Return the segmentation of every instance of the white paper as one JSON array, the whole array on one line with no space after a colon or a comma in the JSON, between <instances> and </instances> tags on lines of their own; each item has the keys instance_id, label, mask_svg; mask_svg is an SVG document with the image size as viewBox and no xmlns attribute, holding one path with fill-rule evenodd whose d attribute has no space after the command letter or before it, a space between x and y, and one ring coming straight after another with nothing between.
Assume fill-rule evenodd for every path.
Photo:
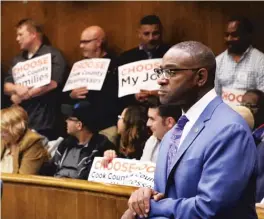
<instances>
[{"instance_id":1,"label":"white paper","mask_svg":"<svg viewBox=\"0 0 264 219\"><path fill-rule=\"evenodd\" d=\"M79 61L75 63L74 64L71 71L64 88L63 92L71 90L82 87L85 87L90 90L101 90L102 87L106 76L109 65L111 60L106 58L95 58L91 59L87 59Z\"/></svg>"},{"instance_id":2,"label":"white paper","mask_svg":"<svg viewBox=\"0 0 264 219\"><path fill-rule=\"evenodd\" d=\"M155 68L159 68L161 64L162 60L162 59L158 58L160 59L152 59L139 61L123 65L118 68L118 78L119 82L118 97L121 97L132 94L139 93L140 89L149 90L156 90L160 87L157 82L157 75L154 71Z\"/></svg>"},{"instance_id":3,"label":"white paper","mask_svg":"<svg viewBox=\"0 0 264 219\"><path fill-rule=\"evenodd\" d=\"M114 184L131 186L138 187L145 187L154 188L154 173L156 164L151 162L135 160L117 158L113 159L111 163L109 163L107 168L104 168L101 164L103 157L95 157L89 174L88 181L92 181L97 182Z\"/></svg>"},{"instance_id":4,"label":"white paper","mask_svg":"<svg viewBox=\"0 0 264 219\"><path fill-rule=\"evenodd\" d=\"M31 59L27 61L17 63L12 69L12 74L14 81L15 84L18 84L23 85L29 87L33 87L35 88L43 86L49 84L51 80L51 53L44 55Z\"/></svg>"},{"instance_id":5,"label":"white paper","mask_svg":"<svg viewBox=\"0 0 264 219\"><path fill-rule=\"evenodd\" d=\"M237 89L226 88L222 88L222 98L224 102L230 105L236 106L234 105L240 105L241 101L242 101L242 97L245 93L247 91L243 90Z\"/></svg>"}]
</instances>

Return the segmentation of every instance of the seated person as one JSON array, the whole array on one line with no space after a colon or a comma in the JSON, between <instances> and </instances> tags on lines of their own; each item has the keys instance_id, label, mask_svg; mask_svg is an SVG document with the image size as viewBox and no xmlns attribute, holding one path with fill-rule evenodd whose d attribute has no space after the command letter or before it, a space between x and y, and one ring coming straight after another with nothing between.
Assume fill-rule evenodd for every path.
<instances>
[{"instance_id":1,"label":"seated person","mask_svg":"<svg viewBox=\"0 0 264 219\"><path fill-rule=\"evenodd\" d=\"M264 115L263 117L264 109L264 94L262 91L255 89L251 89L253 90L248 90L242 97L241 105L245 106L250 109L254 117L255 124L255 128L253 129L256 129L262 125L264 124Z\"/></svg>"},{"instance_id":2,"label":"seated person","mask_svg":"<svg viewBox=\"0 0 264 219\"><path fill-rule=\"evenodd\" d=\"M161 105L159 101L159 98L154 96L150 96L148 99L148 103L149 107L148 112L148 120L147 125L151 130L153 134L152 135L146 142L144 147L143 154L140 160L143 161L150 161L156 163L157 158L159 149L159 144L165 134L175 125L177 121L180 117L182 113L181 109L176 105L172 104L167 104Z\"/></svg>"},{"instance_id":3,"label":"seated person","mask_svg":"<svg viewBox=\"0 0 264 219\"><path fill-rule=\"evenodd\" d=\"M42 138L39 134L28 129L28 116L26 112L22 107L15 105L1 110L1 172L9 173L24 174L37 174L44 161L48 160L48 154L44 147L42 143Z\"/></svg>"},{"instance_id":4,"label":"seated person","mask_svg":"<svg viewBox=\"0 0 264 219\"><path fill-rule=\"evenodd\" d=\"M66 122L67 124L67 132L70 136L63 140L60 144L52 159L42 167L41 174L46 175L53 175L56 177L62 177L80 179L87 179L93 162L94 157L102 157L105 151L110 149L115 150L114 144L108 140L106 136L99 134L96 125L96 120L98 119L95 108L87 101L82 101L77 103L73 106L64 104L62 107L62 113L67 116Z\"/></svg>"},{"instance_id":5,"label":"seated person","mask_svg":"<svg viewBox=\"0 0 264 219\"><path fill-rule=\"evenodd\" d=\"M251 90L249 90L243 95L242 100L242 104L250 109L254 116L255 122L255 130L253 131L253 135L257 148L258 154L257 152L258 160L257 182L256 185L256 202L260 202L264 197L264 115L264 94L262 91L255 89Z\"/></svg>"},{"instance_id":6,"label":"seated person","mask_svg":"<svg viewBox=\"0 0 264 219\"><path fill-rule=\"evenodd\" d=\"M125 108L119 118L117 125L118 133L120 138L119 145L119 149L117 153L113 150L109 150L104 153L104 157L103 166L107 166L112 159L116 157L124 158L135 159L139 160L142 156L144 145L149 136L149 131L146 125L147 119L147 112L145 107L141 106L130 106Z\"/></svg>"}]
</instances>

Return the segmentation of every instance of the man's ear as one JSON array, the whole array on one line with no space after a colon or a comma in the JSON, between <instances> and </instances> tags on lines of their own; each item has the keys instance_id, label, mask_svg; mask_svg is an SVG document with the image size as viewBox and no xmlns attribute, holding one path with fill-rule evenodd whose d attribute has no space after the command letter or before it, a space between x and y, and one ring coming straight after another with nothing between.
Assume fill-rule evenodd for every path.
<instances>
[{"instance_id":1,"label":"man's ear","mask_svg":"<svg viewBox=\"0 0 264 219\"><path fill-rule=\"evenodd\" d=\"M83 128L83 123L80 121L79 120L77 124L77 128L80 132Z\"/></svg>"},{"instance_id":2,"label":"man's ear","mask_svg":"<svg viewBox=\"0 0 264 219\"><path fill-rule=\"evenodd\" d=\"M197 85L200 87L204 86L206 83L208 79L208 73L207 69L203 68L202 68L198 70L197 75Z\"/></svg>"},{"instance_id":3,"label":"man's ear","mask_svg":"<svg viewBox=\"0 0 264 219\"><path fill-rule=\"evenodd\" d=\"M34 39L38 38L39 37L39 33L38 33L35 31L33 31L29 32L33 35Z\"/></svg>"},{"instance_id":4,"label":"man's ear","mask_svg":"<svg viewBox=\"0 0 264 219\"><path fill-rule=\"evenodd\" d=\"M176 122L175 121L173 117L167 117L166 120L166 126L170 129L174 126Z\"/></svg>"}]
</instances>

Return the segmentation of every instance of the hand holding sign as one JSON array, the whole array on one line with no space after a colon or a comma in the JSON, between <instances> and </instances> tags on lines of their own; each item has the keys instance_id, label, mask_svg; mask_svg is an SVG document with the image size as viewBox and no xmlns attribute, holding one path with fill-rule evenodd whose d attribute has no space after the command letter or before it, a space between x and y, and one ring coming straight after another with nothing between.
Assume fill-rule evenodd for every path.
<instances>
[{"instance_id":1,"label":"hand holding sign","mask_svg":"<svg viewBox=\"0 0 264 219\"><path fill-rule=\"evenodd\" d=\"M19 97L23 99L25 96L25 98L30 95L27 93L29 92L29 88L25 86L18 84L16 85L15 86L15 92Z\"/></svg>"},{"instance_id":2,"label":"hand holding sign","mask_svg":"<svg viewBox=\"0 0 264 219\"><path fill-rule=\"evenodd\" d=\"M73 99L85 99L87 94L88 94L88 89L85 87L80 87L82 88L77 88L72 90L70 94L70 97Z\"/></svg>"},{"instance_id":3,"label":"hand holding sign","mask_svg":"<svg viewBox=\"0 0 264 219\"><path fill-rule=\"evenodd\" d=\"M13 103L15 104L19 104L23 101L22 100L18 95L14 94L10 96L12 97L10 98Z\"/></svg>"},{"instance_id":4,"label":"hand holding sign","mask_svg":"<svg viewBox=\"0 0 264 219\"><path fill-rule=\"evenodd\" d=\"M117 157L117 155L115 151L113 150L108 150L104 152L104 156L102 161L102 165L106 168L110 162L112 162L113 159Z\"/></svg>"},{"instance_id":5,"label":"hand holding sign","mask_svg":"<svg viewBox=\"0 0 264 219\"><path fill-rule=\"evenodd\" d=\"M140 102L146 101L148 97L153 95L157 96L158 95L158 91L156 90L153 91L141 89L139 93L135 94L135 98Z\"/></svg>"}]
</instances>

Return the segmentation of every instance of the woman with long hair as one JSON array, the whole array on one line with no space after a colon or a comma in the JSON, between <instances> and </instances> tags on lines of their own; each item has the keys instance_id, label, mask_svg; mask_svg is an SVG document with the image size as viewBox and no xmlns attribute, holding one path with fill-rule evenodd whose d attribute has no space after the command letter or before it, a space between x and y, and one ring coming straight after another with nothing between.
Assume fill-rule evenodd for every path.
<instances>
[{"instance_id":1,"label":"woman with long hair","mask_svg":"<svg viewBox=\"0 0 264 219\"><path fill-rule=\"evenodd\" d=\"M143 152L144 147L145 143L149 136L149 131L146 125L148 117L147 116L147 108L140 106L130 106L125 108L120 116L118 116L119 120L118 121L117 126L119 137L119 149L117 154L114 150L109 150L105 151L104 155L104 159L103 163L106 167L112 159L116 157L124 158L135 159L139 160Z\"/></svg>"},{"instance_id":2,"label":"woman with long hair","mask_svg":"<svg viewBox=\"0 0 264 219\"><path fill-rule=\"evenodd\" d=\"M38 134L32 131L28 127L28 116L24 109L16 105L1 110L1 172L11 173L30 174L37 174L44 161L48 160L48 154L42 143L43 138Z\"/></svg>"}]
</instances>

